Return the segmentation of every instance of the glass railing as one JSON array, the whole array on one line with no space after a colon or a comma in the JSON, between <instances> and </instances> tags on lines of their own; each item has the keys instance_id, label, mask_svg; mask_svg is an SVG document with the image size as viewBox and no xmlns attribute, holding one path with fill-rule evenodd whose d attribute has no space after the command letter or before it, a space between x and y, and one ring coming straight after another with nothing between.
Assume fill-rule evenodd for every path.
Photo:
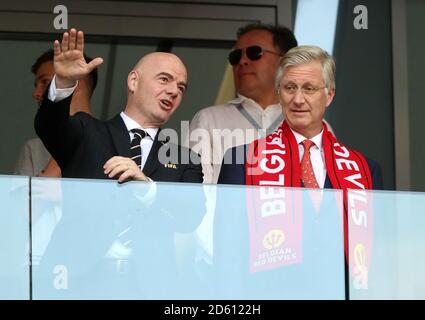
<instances>
[{"instance_id":1,"label":"glass railing","mask_svg":"<svg viewBox=\"0 0 425 320\"><path fill-rule=\"evenodd\" d=\"M29 250L30 246L30 219L29 200L30 198L29 177L0 176L0 300L7 299L30 299L30 254Z\"/></svg>"},{"instance_id":2,"label":"glass railing","mask_svg":"<svg viewBox=\"0 0 425 320\"><path fill-rule=\"evenodd\" d=\"M32 179L33 194L32 199L33 216L37 213L43 223L39 227L33 223L33 261L32 294L34 299L345 299L343 241L340 214L341 192L332 190L311 192L301 189L266 188L233 186L204 186L200 184L148 183L133 182L120 185L113 181ZM316 195L323 204L319 213L315 211L311 197Z\"/></svg>"},{"instance_id":3,"label":"glass railing","mask_svg":"<svg viewBox=\"0 0 425 320\"><path fill-rule=\"evenodd\" d=\"M347 220L343 218L343 196L341 190L313 190L297 188L255 187L220 185L133 182L120 184L114 181L15 177L2 176L0 180L2 202L0 236L2 263L0 269L0 299L135 299L198 300L353 299L425 299L425 281L420 273L425 267L425 193L349 191Z\"/></svg>"},{"instance_id":4,"label":"glass railing","mask_svg":"<svg viewBox=\"0 0 425 320\"><path fill-rule=\"evenodd\" d=\"M350 258L350 299L425 299L425 278L423 274L425 267L425 193L411 192L357 191L351 190L349 194L349 212L354 218L349 220Z\"/></svg>"}]
</instances>

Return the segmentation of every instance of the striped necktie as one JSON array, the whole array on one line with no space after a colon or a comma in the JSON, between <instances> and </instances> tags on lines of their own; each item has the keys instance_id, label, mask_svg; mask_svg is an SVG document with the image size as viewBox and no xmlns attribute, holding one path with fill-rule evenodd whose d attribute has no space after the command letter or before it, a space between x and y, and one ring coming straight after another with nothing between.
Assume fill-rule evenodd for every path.
<instances>
[{"instance_id":1,"label":"striped necktie","mask_svg":"<svg viewBox=\"0 0 425 320\"><path fill-rule=\"evenodd\" d=\"M141 165L142 163L142 157L141 140L146 137L147 133L144 130L140 129L133 129L131 130L130 130L134 135L130 145L131 149L131 159L137 164L140 169L142 169Z\"/></svg>"}]
</instances>

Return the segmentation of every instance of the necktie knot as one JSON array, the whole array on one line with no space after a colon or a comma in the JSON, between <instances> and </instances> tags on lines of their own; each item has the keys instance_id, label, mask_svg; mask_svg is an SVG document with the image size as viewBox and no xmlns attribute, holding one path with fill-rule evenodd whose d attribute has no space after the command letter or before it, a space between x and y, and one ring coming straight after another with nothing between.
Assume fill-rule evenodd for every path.
<instances>
[{"instance_id":1,"label":"necktie knot","mask_svg":"<svg viewBox=\"0 0 425 320\"><path fill-rule=\"evenodd\" d=\"M304 149L305 153L306 151L307 153L314 144L314 142L310 140L307 139L303 141L302 142Z\"/></svg>"},{"instance_id":2,"label":"necktie knot","mask_svg":"<svg viewBox=\"0 0 425 320\"><path fill-rule=\"evenodd\" d=\"M132 129L130 130L134 135L133 140L136 139L140 142L142 139L146 137L147 133L142 129Z\"/></svg>"}]
</instances>

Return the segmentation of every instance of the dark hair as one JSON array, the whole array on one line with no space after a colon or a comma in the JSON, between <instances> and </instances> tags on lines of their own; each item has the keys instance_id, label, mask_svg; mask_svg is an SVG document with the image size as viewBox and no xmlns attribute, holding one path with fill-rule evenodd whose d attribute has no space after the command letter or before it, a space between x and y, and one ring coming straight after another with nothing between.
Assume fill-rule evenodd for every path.
<instances>
[{"instance_id":1,"label":"dark hair","mask_svg":"<svg viewBox=\"0 0 425 320\"><path fill-rule=\"evenodd\" d=\"M44 52L37 58L36 62L32 65L31 70L32 74L36 74L38 70L41 66L43 63L51 61L53 63L54 56L54 52L53 49L48 49L48 50ZM92 95L97 85L98 76L97 69L96 67L87 77L87 79L86 83L87 83L90 94L91 95ZM84 53L84 57L87 63L88 63L93 60L92 58L87 56Z\"/></svg>"},{"instance_id":2,"label":"dark hair","mask_svg":"<svg viewBox=\"0 0 425 320\"><path fill-rule=\"evenodd\" d=\"M238 29L237 34L237 40L243 35L251 31L256 30L263 30L267 31L271 33L273 37L273 43L275 47L279 49L280 53L283 55L292 48L297 46L298 44L294 34L289 28L280 25L276 25L257 23L252 23L242 27Z\"/></svg>"},{"instance_id":3,"label":"dark hair","mask_svg":"<svg viewBox=\"0 0 425 320\"><path fill-rule=\"evenodd\" d=\"M31 72L35 75L43 63L51 61L53 64L53 58L54 54L53 49L48 49L48 50L44 52L40 55L32 66L31 68Z\"/></svg>"}]
</instances>

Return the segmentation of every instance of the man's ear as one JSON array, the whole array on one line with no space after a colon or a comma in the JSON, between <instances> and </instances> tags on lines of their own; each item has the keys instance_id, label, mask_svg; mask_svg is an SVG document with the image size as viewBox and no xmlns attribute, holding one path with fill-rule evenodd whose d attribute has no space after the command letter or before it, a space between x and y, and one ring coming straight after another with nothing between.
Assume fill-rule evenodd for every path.
<instances>
[{"instance_id":1,"label":"man's ear","mask_svg":"<svg viewBox=\"0 0 425 320\"><path fill-rule=\"evenodd\" d=\"M328 93L326 99L327 97L326 106L327 108L332 102L334 98L335 94L335 88L330 88L329 90L328 88Z\"/></svg>"},{"instance_id":2,"label":"man's ear","mask_svg":"<svg viewBox=\"0 0 425 320\"><path fill-rule=\"evenodd\" d=\"M139 77L138 73L134 70L132 70L128 75L127 82L128 90L132 93L134 93L137 87L139 79Z\"/></svg>"}]
</instances>

